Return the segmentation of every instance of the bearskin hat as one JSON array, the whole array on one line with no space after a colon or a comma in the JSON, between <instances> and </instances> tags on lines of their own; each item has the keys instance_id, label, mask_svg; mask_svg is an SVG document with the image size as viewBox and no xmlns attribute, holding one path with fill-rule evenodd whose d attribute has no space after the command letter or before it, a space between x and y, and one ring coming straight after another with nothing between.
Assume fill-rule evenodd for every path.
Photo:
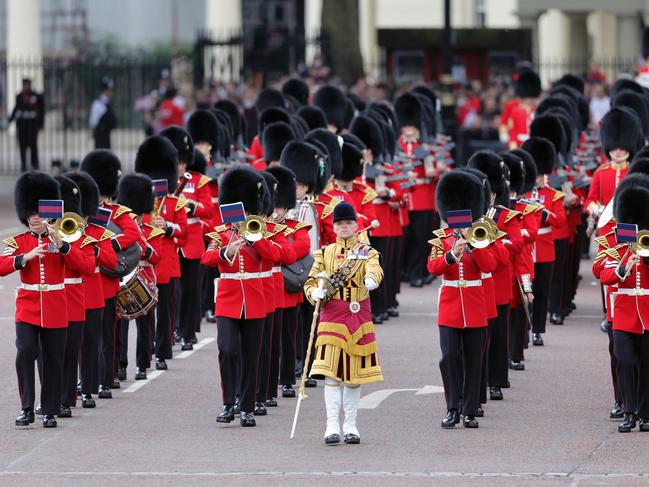
<instances>
[{"instance_id":1,"label":"bearskin hat","mask_svg":"<svg viewBox=\"0 0 649 487\"><path fill-rule=\"evenodd\" d=\"M359 150L364 151L368 148L360 138L353 134L349 132L345 132L342 136L344 142L349 143L350 143L356 146Z\"/></svg>"},{"instance_id":2,"label":"bearskin hat","mask_svg":"<svg viewBox=\"0 0 649 487\"><path fill-rule=\"evenodd\" d=\"M515 149L510 152L519 157L523 163L524 169L524 178L522 187L518 194L524 194L532 190L536 184L537 174L537 168L533 158L530 153L523 149Z\"/></svg>"},{"instance_id":3,"label":"bearskin hat","mask_svg":"<svg viewBox=\"0 0 649 487\"><path fill-rule=\"evenodd\" d=\"M634 224L638 225L638 230L649 230L649 176L643 174L637 173L624 177L615 192L614 198L613 209L616 221L620 223Z\"/></svg>"},{"instance_id":4,"label":"bearskin hat","mask_svg":"<svg viewBox=\"0 0 649 487\"><path fill-rule=\"evenodd\" d=\"M642 95L645 93L641 85L631 79L625 78L620 78L615 82L611 88L610 93L610 98L613 99L620 92L624 90L630 90Z\"/></svg>"},{"instance_id":5,"label":"bearskin hat","mask_svg":"<svg viewBox=\"0 0 649 487\"><path fill-rule=\"evenodd\" d=\"M470 209L472 214L472 219L475 220L481 217L484 213L485 204L483 184L475 175L461 171L453 171L443 175L438 183L436 191L436 206L442 220L447 222L447 212L465 209Z\"/></svg>"},{"instance_id":6,"label":"bearskin hat","mask_svg":"<svg viewBox=\"0 0 649 487\"><path fill-rule=\"evenodd\" d=\"M300 139L306 135L310 129L305 121L300 117L296 115L291 115L291 121L290 125L294 133L296 138Z\"/></svg>"},{"instance_id":7,"label":"bearskin hat","mask_svg":"<svg viewBox=\"0 0 649 487\"><path fill-rule=\"evenodd\" d=\"M193 155L193 163L187 166L187 170L202 174L205 174L207 167L207 161L202 153L198 149L194 148Z\"/></svg>"},{"instance_id":8,"label":"bearskin hat","mask_svg":"<svg viewBox=\"0 0 649 487\"><path fill-rule=\"evenodd\" d=\"M353 104L356 111L361 112L366 109L367 105L366 101L358 95L354 93L349 93L348 92L347 97L352 103Z\"/></svg>"},{"instance_id":9,"label":"bearskin hat","mask_svg":"<svg viewBox=\"0 0 649 487\"><path fill-rule=\"evenodd\" d=\"M269 107L269 108L260 113L258 117L258 133L263 133L264 128L268 125L275 122L283 122L290 125L291 121L291 117L289 113L284 108L278 107Z\"/></svg>"},{"instance_id":10,"label":"bearskin hat","mask_svg":"<svg viewBox=\"0 0 649 487\"><path fill-rule=\"evenodd\" d=\"M28 218L39 213L39 200L43 199L52 200L61 200L61 194L59 184L54 178L47 174L39 171L31 171L23 174L17 179L14 191L14 204L19 221L27 226Z\"/></svg>"},{"instance_id":11,"label":"bearskin hat","mask_svg":"<svg viewBox=\"0 0 649 487\"><path fill-rule=\"evenodd\" d=\"M399 126L399 122L395 111L392 105L388 102L384 100L379 100L377 101L373 101L369 106L367 111L373 111L378 113L382 115L383 119L386 123L392 127L395 132Z\"/></svg>"},{"instance_id":12,"label":"bearskin hat","mask_svg":"<svg viewBox=\"0 0 649 487\"><path fill-rule=\"evenodd\" d=\"M394 105L395 112L398 120L398 126L400 129L405 126L412 126L421 131L422 129L422 105L416 96L410 93L406 93L396 98Z\"/></svg>"},{"instance_id":13,"label":"bearskin hat","mask_svg":"<svg viewBox=\"0 0 649 487\"><path fill-rule=\"evenodd\" d=\"M209 143L215 150L218 146L219 141L218 122L214 114L208 110L200 109L192 113L187 122L187 129L195 145L202 142Z\"/></svg>"},{"instance_id":14,"label":"bearskin hat","mask_svg":"<svg viewBox=\"0 0 649 487\"><path fill-rule=\"evenodd\" d=\"M552 115L542 115L534 118L530 126L530 137L542 137L552 142L557 153L565 154L567 150L567 143L565 131L560 119L556 116Z\"/></svg>"},{"instance_id":15,"label":"bearskin hat","mask_svg":"<svg viewBox=\"0 0 649 487\"><path fill-rule=\"evenodd\" d=\"M296 204L296 180L295 173L287 167L280 166L268 167L265 171L273 175L277 181L277 190L275 207L290 209L294 208Z\"/></svg>"},{"instance_id":16,"label":"bearskin hat","mask_svg":"<svg viewBox=\"0 0 649 487\"><path fill-rule=\"evenodd\" d=\"M418 93L413 93L421 103L422 109L422 122L423 126L421 130L421 135L423 140L428 141L434 139L437 131L436 126L436 116L435 109L431 101L424 96Z\"/></svg>"},{"instance_id":17,"label":"bearskin hat","mask_svg":"<svg viewBox=\"0 0 649 487\"><path fill-rule=\"evenodd\" d=\"M97 184L100 194L103 196L111 197L115 195L119 179L121 175L121 163L118 157L112 151L105 149L95 149L86 155L82 161L81 166L81 170L89 174Z\"/></svg>"},{"instance_id":18,"label":"bearskin hat","mask_svg":"<svg viewBox=\"0 0 649 487\"><path fill-rule=\"evenodd\" d=\"M487 176L481 171L477 169L473 168L466 167L462 167L457 170L466 173L471 174L479 179L482 184L483 190L483 201L484 203L481 215L487 212L491 205L491 187L488 180Z\"/></svg>"},{"instance_id":19,"label":"bearskin hat","mask_svg":"<svg viewBox=\"0 0 649 487\"><path fill-rule=\"evenodd\" d=\"M529 153L533 159L537 170L537 175L550 175L557 159L557 155L555 147L548 139L541 137L531 137L523 143L521 148Z\"/></svg>"},{"instance_id":20,"label":"bearskin hat","mask_svg":"<svg viewBox=\"0 0 649 487\"><path fill-rule=\"evenodd\" d=\"M271 88L263 88L259 93L255 101L255 107L258 115L262 113L265 110L271 107L275 107L286 108L286 102L284 97L281 92L275 89Z\"/></svg>"},{"instance_id":21,"label":"bearskin hat","mask_svg":"<svg viewBox=\"0 0 649 487\"><path fill-rule=\"evenodd\" d=\"M630 160L634 157L635 153L644 145L644 137L642 133L641 123L636 113L627 108L621 107L613 107L602 119L600 134L602 144L606 157L615 148L623 149L628 151Z\"/></svg>"},{"instance_id":22,"label":"bearskin hat","mask_svg":"<svg viewBox=\"0 0 649 487\"><path fill-rule=\"evenodd\" d=\"M420 94L424 96L435 106L437 102L437 97L432 89L425 85L419 85L412 88L411 92Z\"/></svg>"},{"instance_id":23,"label":"bearskin hat","mask_svg":"<svg viewBox=\"0 0 649 487\"><path fill-rule=\"evenodd\" d=\"M531 70L525 70L519 74L518 78L515 82L515 95L521 98L537 98L541 92L541 81L537 73Z\"/></svg>"},{"instance_id":24,"label":"bearskin hat","mask_svg":"<svg viewBox=\"0 0 649 487\"><path fill-rule=\"evenodd\" d=\"M231 101L232 100L224 99L218 101L214 104L214 108L218 109L224 112L229 116L233 130L233 138L236 140L241 136L243 131L242 116L236 104Z\"/></svg>"},{"instance_id":25,"label":"bearskin hat","mask_svg":"<svg viewBox=\"0 0 649 487\"><path fill-rule=\"evenodd\" d=\"M296 181L304 184L308 186L311 194L315 188L320 174L326 172L326 163L313 145L303 142L293 141L288 143L282 152L281 157L281 165L291 170L295 175Z\"/></svg>"},{"instance_id":26,"label":"bearskin hat","mask_svg":"<svg viewBox=\"0 0 649 487\"><path fill-rule=\"evenodd\" d=\"M649 27L645 27L644 32L643 30L642 45L642 57L646 59L647 58L649 58Z\"/></svg>"},{"instance_id":27,"label":"bearskin hat","mask_svg":"<svg viewBox=\"0 0 649 487\"><path fill-rule=\"evenodd\" d=\"M562 108L576 126L580 123L580 121L576 101L564 94L558 93L553 93L552 95L542 100L536 108L536 116L538 116L545 113L551 109L556 108Z\"/></svg>"},{"instance_id":28,"label":"bearskin hat","mask_svg":"<svg viewBox=\"0 0 649 487\"><path fill-rule=\"evenodd\" d=\"M630 90L622 90L616 95L611 104L614 107L625 107L634 111L638 116L642 125L642 130L645 137L649 136L649 109L647 105L646 97Z\"/></svg>"},{"instance_id":29,"label":"bearskin hat","mask_svg":"<svg viewBox=\"0 0 649 487\"><path fill-rule=\"evenodd\" d=\"M634 156L634 159L644 157L649 158L649 145L644 145L641 149L640 148Z\"/></svg>"},{"instance_id":30,"label":"bearskin hat","mask_svg":"<svg viewBox=\"0 0 649 487\"><path fill-rule=\"evenodd\" d=\"M276 205L278 183L275 177L270 173L266 171L261 171L260 173L264 180L264 194L262 206L262 216L270 216L273 212Z\"/></svg>"},{"instance_id":31,"label":"bearskin hat","mask_svg":"<svg viewBox=\"0 0 649 487\"><path fill-rule=\"evenodd\" d=\"M178 152L171 142L167 139L161 136L151 136L144 140L137 150L135 161L135 171L141 173L146 174L152 179L166 179L168 183L168 189L170 193L174 191L176 187L178 178Z\"/></svg>"},{"instance_id":32,"label":"bearskin hat","mask_svg":"<svg viewBox=\"0 0 649 487\"><path fill-rule=\"evenodd\" d=\"M294 132L290 126L283 122L275 122L265 127L261 139L264 152L264 159L267 165L272 161L279 161L281 156L282 151L288 142L295 139Z\"/></svg>"},{"instance_id":33,"label":"bearskin hat","mask_svg":"<svg viewBox=\"0 0 649 487\"><path fill-rule=\"evenodd\" d=\"M327 128L327 120L326 116L322 110L318 107L310 106L303 106L297 111L297 115L305 121L311 131L312 130L318 128Z\"/></svg>"},{"instance_id":34,"label":"bearskin hat","mask_svg":"<svg viewBox=\"0 0 649 487\"><path fill-rule=\"evenodd\" d=\"M83 171L77 172L70 171L62 174L76 183L80 191L81 200L80 205L80 215L84 217L89 217L97 214L99 203L99 190L96 183L89 174Z\"/></svg>"},{"instance_id":35,"label":"bearskin hat","mask_svg":"<svg viewBox=\"0 0 649 487\"><path fill-rule=\"evenodd\" d=\"M322 86L315 94L313 105L322 109L327 118L327 123L334 126L339 129L343 128L344 124L346 109L346 97L340 89L331 85Z\"/></svg>"},{"instance_id":36,"label":"bearskin hat","mask_svg":"<svg viewBox=\"0 0 649 487\"><path fill-rule=\"evenodd\" d=\"M307 84L302 79L296 78L291 78L286 81L282 86L282 92L285 96L288 95L292 96L294 99L298 101L300 106L308 105L309 99L309 88Z\"/></svg>"},{"instance_id":37,"label":"bearskin hat","mask_svg":"<svg viewBox=\"0 0 649 487\"><path fill-rule=\"evenodd\" d=\"M546 111L544 115L557 117L561 125L564 137L566 152L563 157L571 156L573 148L573 144L578 138L579 134L577 126L571 120L571 116L563 108L555 107Z\"/></svg>"},{"instance_id":38,"label":"bearskin hat","mask_svg":"<svg viewBox=\"0 0 649 487\"><path fill-rule=\"evenodd\" d=\"M329 162L331 166L331 173L335 175L341 173L343 168L342 151L341 144L342 146L342 138L331 132L325 129L315 129L308 133L304 138L304 142L311 142L315 140L319 141L324 144L329 155Z\"/></svg>"},{"instance_id":39,"label":"bearskin hat","mask_svg":"<svg viewBox=\"0 0 649 487\"><path fill-rule=\"evenodd\" d=\"M317 175L317 180L313 190L314 194L317 195L322 194L325 190L332 176L332 170L329 153L326 145L320 140L314 138L304 142L311 146L315 152L318 158L322 159L322 171L319 171Z\"/></svg>"},{"instance_id":40,"label":"bearskin hat","mask_svg":"<svg viewBox=\"0 0 649 487\"><path fill-rule=\"evenodd\" d=\"M61 198L64 203L64 212L73 212L77 214L81 214L81 193L79 187L73 180L61 175L55 177L55 179L58 183L61 194Z\"/></svg>"},{"instance_id":41,"label":"bearskin hat","mask_svg":"<svg viewBox=\"0 0 649 487\"><path fill-rule=\"evenodd\" d=\"M628 175L637 173L641 173L645 174L649 176L649 157L640 157L636 156L633 161L629 167L627 174Z\"/></svg>"},{"instance_id":42,"label":"bearskin hat","mask_svg":"<svg viewBox=\"0 0 649 487\"><path fill-rule=\"evenodd\" d=\"M343 128L347 130L349 126L354 117L357 115L357 111L352 101L347 98L346 101L346 107L344 123Z\"/></svg>"},{"instance_id":43,"label":"bearskin hat","mask_svg":"<svg viewBox=\"0 0 649 487\"><path fill-rule=\"evenodd\" d=\"M130 173L121 178L118 189L117 202L131 209L137 215L142 215L152 212L154 208L154 202L153 183L151 178L145 174L139 173Z\"/></svg>"},{"instance_id":44,"label":"bearskin hat","mask_svg":"<svg viewBox=\"0 0 649 487\"><path fill-rule=\"evenodd\" d=\"M525 168L524 163L521 157L511 152L500 152L500 156L507 167L509 171L509 188L512 193L521 194L525 180Z\"/></svg>"},{"instance_id":45,"label":"bearskin hat","mask_svg":"<svg viewBox=\"0 0 649 487\"><path fill-rule=\"evenodd\" d=\"M584 95L579 93L574 89L566 85L558 85L553 88L551 92L553 94L562 94L571 97L575 102L577 106L577 111L580 121L579 130L585 130L590 122L590 108L588 100Z\"/></svg>"},{"instance_id":46,"label":"bearskin hat","mask_svg":"<svg viewBox=\"0 0 649 487\"><path fill-rule=\"evenodd\" d=\"M583 79L579 76L572 74L566 74L555 82L555 86L559 86L564 85L574 89L580 94L584 95L585 84Z\"/></svg>"},{"instance_id":47,"label":"bearskin hat","mask_svg":"<svg viewBox=\"0 0 649 487\"><path fill-rule=\"evenodd\" d=\"M160 135L170 140L178 152L178 158L180 162L184 162L188 166L192 166L194 152L193 143L191 136L184 127L177 126L169 126L160 132Z\"/></svg>"},{"instance_id":48,"label":"bearskin hat","mask_svg":"<svg viewBox=\"0 0 649 487\"><path fill-rule=\"evenodd\" d=\"M353 144L345 142L342 149L342 157L343 167L341 172L335 175L336 178L342 181L352 181L363 175L364 161L362 151Z\"/></svg>"},{"instance_id":49,"label":"bearskin hat","mask_svg":"<svg viewBox=\"0 0 649 487\"><path fill-rule=\"evenodd\" d=\"M360 115L354 118L350 126L349 132L356 136L366 145L367 149L372 151L373 157L376 162L382 162L385 151L385 145L382 131L377 122L365 115Z\"/></svg>"},{"instance_id":50,"label":"bearskin hat","mask_svg":"<svg viewBox=\"0 0 649 487\"><path fill-rule=\"evenodd\" d=\"M503 194L507 188L504 171L503 170L504 163L501 157L493 151L487 150L482 150L473 154L469 159L467 163L468 167L477 169L481 171L487 176L492 192L499 196Z\"/></svg>"},{"instance_id":51,"label":"bearskin hat","mask_svg":"<svg viewBox=\"0 0 649 487\"><path fill-rule=\"evenodd\" d=\"M227 133L228 140L231 141L234 136L234 128L230 116L224 111L220 109L214 108L210 108L209 110L215 117L219 126L223 128Z\"/></svg>"},{"instance_id":52,"label":"bearskin hat","mask_svg":"<svg viewBox=\"0 0 649 487\"><path fill-rule=\"evenodd\" d=\"M261 173L249 167L241 165L235 165L223 175L220 181L219 203L222 205L242 201L245 210L248 215L260 215L263 209L264 185L264 180Z\"/></svg>"}]
</instances>

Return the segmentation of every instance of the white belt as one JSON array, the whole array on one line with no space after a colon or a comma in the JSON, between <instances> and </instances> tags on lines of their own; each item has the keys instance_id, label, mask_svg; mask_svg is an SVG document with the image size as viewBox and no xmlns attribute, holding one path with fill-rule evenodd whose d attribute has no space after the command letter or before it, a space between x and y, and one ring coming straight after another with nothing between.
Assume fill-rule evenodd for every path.
<instances>
[{"instance_id":1,"label":"white belt","mask_svg":"<svg viewBox=\"0 0 649 487\"><path fill-rule=\"evenodd\" d=\"M30 291L41 291L45 292L52 291L62 290L66 287L64 283L56 284L29 284L20 282L19 288Z\"/></svg>"},{"instance_id":2,"label":"white belt","mask_svg":"<svg viewBox=\"0 0 649 487\"><path fill-rule=\"evenodd\" d=\"M414 184L417 185L428 184L432 182L432 178L417 178L415 179L414 180Z\"/></svg>"},{"instance_id":3,"label":"white belt","mask_svg":"<svg viewBox=\"0 0 649 487\"><path fill-rule=\"evenodd\" d=\"M551 233L552 229L552 227L543 227L538 229L537 235L541 235Z\"/></svg>"},{"instance_id":4,"label":"white belt","mask_svg":"<svg viewBox=\"0 0 649 487\"><path fill-rule=\"evenodd\" d=\"M187 221L188 224L193 224L200 223L200 218L198 217L190 217L192 218L188 218Z\"/></svg>"},{"instance_id":5,"label":"white belt","mask_svg":"<svg viewBox=\"0 0 649 487\"><path fill-rule=\"evenodd\" d=\"M151 263L147 261L141 261L143 260L139 261L139 266L142 267L148 267L152 268L154 267Z\"/></svg>"},{"instance_id":6,"label":"white belt","mask_svg":"<svg viewBox=\"0 0 649 487\"><path fill-rule=\"evenodd\" d=\"M649 289L639 288L619 288L616 292L616 294L620 295L639 296L649 296Z\"/></svg>"},{"instance_id":7,"label":"white belt","mask_svg":"<svg viewBox=\"0 0 649 487\"><path fill-rule=\"evenodd\" d=\"M484 279L492 278L492 274L490 273L482 273L481 278Z\"/></svg>"},{"instance_id":8,"label":"white belt","mask_svg":"<svg viewBox=\"0 0 649 487\"><path fill-rule=\"evenodd\" d=\"M282 272L282 267L280 266L275 266L273 267L272 268L272 273L278 273Z\"/></svg>"},{"instance_id":9,"label":"white belt","mask_svg":"<svg viewBox=\"0 0 649 487\"><path fill-rule=\"evenodd\" d=\"M254 272L232 273L221 273L219 279L243 280L254 279L271 277L272 273L271 271L264 271L262 272Z\"/></svg>"},{"instance_id":10,"label":"white belt","mask_svg":"<svg viewBox=\"0 0 649 487\"><path fill-rule=\"evenodd\" d=\"M458 288L471 287L475 287L482 286L482 280L442 280L442 286L453 287Z\"/></svg>"},{"instance_id":11,"label":"white belt","mask_svg":"<svg viewBox=\"0 0 649 487\"><path fill-rule=\"evenodd\" d=\"M379 198L376 198L371 202L375 205L387 204L387 201L383 199Z\"/></svg>"},{"instance_id":12,"label":"white belt","mask_svg":"<svg viewBox=\"0 0 649 487\"><path fill-rule=\"evenodd\" d=\"M78 284L82 284L83 282L82 278L78 277L79 278L65 278L64 280L64 284L66 285L71 284L69 285Z\"/></svg>"}]
</instances>

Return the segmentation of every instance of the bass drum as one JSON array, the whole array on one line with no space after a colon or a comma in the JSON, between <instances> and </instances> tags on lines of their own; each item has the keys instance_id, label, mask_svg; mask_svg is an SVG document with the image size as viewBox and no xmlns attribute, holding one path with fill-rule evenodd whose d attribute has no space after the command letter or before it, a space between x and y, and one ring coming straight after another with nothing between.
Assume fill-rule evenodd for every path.
<instances>
[{"instance_id":1,"label":"bass drum","mask_svg":"<svg viewBox=\"0 0 649 487\"><path fill-rule=\"evenodd\" d=\"M116 296L116 306L118 316L123 319L135 319L145 315L156 305L158 298L158 293L156 283L139 267L138 267L120 280L120 288Z\"/></svg>"}]
</instances>

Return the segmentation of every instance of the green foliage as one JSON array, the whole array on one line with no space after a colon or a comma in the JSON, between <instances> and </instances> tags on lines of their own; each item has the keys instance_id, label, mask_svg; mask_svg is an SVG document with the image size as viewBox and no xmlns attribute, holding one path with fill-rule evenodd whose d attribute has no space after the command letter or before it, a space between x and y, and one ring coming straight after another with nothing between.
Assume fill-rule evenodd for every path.
<instances>
[{"instance_id":1,"label":"green foliage","mask_svg":"<svg viewBox=\"0 0 649 487\"><path fill-rule=\"evenodd\" d=\"M359 41L359 16L357 0L323 0L322 9L322 28L328 42L323 42L323 53L335 76L340 77L344 83L352 83L363 75L363 63Z\"/></svg>"}]
</instances>

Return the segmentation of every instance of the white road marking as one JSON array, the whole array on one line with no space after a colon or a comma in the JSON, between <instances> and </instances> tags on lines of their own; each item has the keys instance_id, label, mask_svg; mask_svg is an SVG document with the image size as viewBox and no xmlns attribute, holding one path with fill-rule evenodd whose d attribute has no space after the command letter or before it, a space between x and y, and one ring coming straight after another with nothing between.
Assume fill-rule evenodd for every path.
<instances>
[{"instance_id":1,"label":"white road marking","mask_svg":"<svg viewBox=\"0 0 649 487\"><path fill-rule=\"evenodd\" d=\"M215 341L215 337L209 337L201 340L196 344L194 345L193 350L184 351L174 357L174 359L183 359L188 357L205 346L214 341Z\"/></svg>"},{"instance_id":2,"label":"white road marking","mask_svg":"<svg viewBox=\"0 0 649 487\"><path fill-rule=\"evenodd\" d=\"M147 380L142 380L136 381L127 388L122 391L122 393L131 393L136 391L161 375L166 371L163 370L156 370L147 374Z\"/></svg>"},{"instance_id":3,"label":"white road marking","mask_svg":"<svg viewBox=\"0 0 649 487\"><path fill-rule=\"evenodd\" d=\"M444 391L443 387L428 385L426 385L419 389L385 389L373 392L361 398L359 404L359 409L375 409L386 399L395 393L404 392L415 392L416 395L440 393Z\"/></svg>"}]
</instances>

